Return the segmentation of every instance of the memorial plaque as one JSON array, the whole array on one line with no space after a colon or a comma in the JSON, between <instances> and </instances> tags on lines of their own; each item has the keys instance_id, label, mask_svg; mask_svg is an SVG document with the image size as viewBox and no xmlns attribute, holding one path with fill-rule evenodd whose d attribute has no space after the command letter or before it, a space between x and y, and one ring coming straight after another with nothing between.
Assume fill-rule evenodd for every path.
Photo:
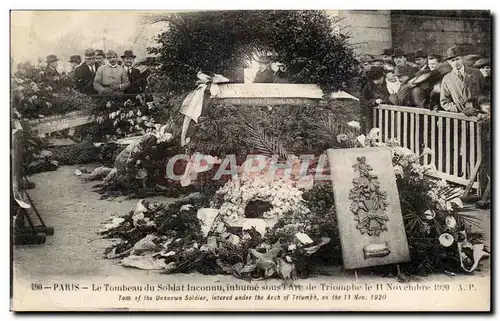
<instances>
[{"instance_id":1,"label":"memorial plaque","mask_svg":"<svg viewBox=\"0 0 500 321\"><path fill-rule=\"evenodd\" d=\"M28 122L32 129L38 131L38 136L43 136L46 134L67 129L76 127L87 124L93 122L89 117L91 113L89 110L83 110L81 111L75 111L62 115L51 116L36 120L32 120Z\"/></svg>"},{"instance_id":2,"label":"memorial plaque","mask_svg":"<svg viewBox=\"0 0 500 321\"><path fill-rule=\"evenodd\" d=\"M318 103L323 98L323 92L316 84L274 84L270 83L262 84L255 84L222 84L218 86L220 91L216 99L218 103L237 105L265 106L270 105L313 105ZM357 98L345 92L339 91L331 94L331 98L336 99L343 99L358 100Z\"/></svg>"},{"instance_id":3,"label":"memorial plaque","mask_svg":"<svg viewBox=\"0 0 500 321\"><path fill-rule=\"evenodd\" d=\"M399 196L396 183L396 179L389 150L385 148L354 148L350 149L331 149L327 151L332 180L335 203L343 256L344 269L352 269L373 266L406 262L410 260L408 244L401 209Z\"/></svg>"}]
</instances>

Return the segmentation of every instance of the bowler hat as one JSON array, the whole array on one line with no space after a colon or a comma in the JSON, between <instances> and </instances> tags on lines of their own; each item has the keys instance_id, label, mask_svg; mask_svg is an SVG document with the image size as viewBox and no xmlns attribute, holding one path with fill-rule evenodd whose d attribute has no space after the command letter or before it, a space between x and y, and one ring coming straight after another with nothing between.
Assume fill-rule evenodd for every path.
<instances>
[{"instance_id":1,"label":"bowler hat","mask_svg":"<svg viewBox=\"0 0 500 321\"><path fill-rule=\"evenodd\" d=\"M49 63L54 62L59 60L56 55L48 55L46 58L46 62Z\"/></svg>"},{"instance_id":2,"label":"bowler hat","mask_svg":"<svg viewBox=\"0 0 500 321\"><path fill-rule=\"evenodd\" d=\"M417 49L415 53L415 58L427 58L427 53L422 49Z\"/></svg>"},{"instance_id":3,"label":"bowler hat","mask_svg":"<svg viewBox=\"0 0 500 321\"><path fill-rule=\"evenodd\" d=\"M105 58L105 54L103 50L95 50L95 52L96 56L100 56Z\"/></svg>"},{"instance_id":4,"label":"bowler hat","mask_svg":"<svg viewBox=\"0 0 500 321\"><path fill-rule=\"evenodd\" d=\"M95 51L93 49L89 48L90 49L86 49L85 52L85 56L88 57L94 57L95 55Z\"/></svg>"},{"instance_id":5,"label":"bowler hat","mask_svg":"<svg viewBox=\"0 0 500 321\"><path fill-rule=\"evenodd\" d=\"M461 55L459 49L457 47L453 46L453 47L448 48L446 52L445 60L449 60Z\"/></svg>"},{"instance_id":6,"label":"bowler hat","mask_svg":"<svg viewBox=\"0 0 500 321\"><path fill-rule=\"evenodd\" d=\"M411 66L403 64L404 65L400 65L396 66L394 74L396 76L409 76L410 78L414 76L415 72L415 71Z\"/></svg>"},{"instance_id":7,"label":"bowler hat","mask_svg":"<svg viewBox=\"0 0 500 321\"><path fill-rule=\"evenodd\" d=\"M474 65L474 68L483 68L485 66L490 66L490 60L485 58L483 58L478 60L477 60Z\"/></svg>"},{"instance_id":8,"label":"bowler hat","mask_svg":"<svg viewBox=\"0 0 500 321\"><path fill-rule=\"evenodd\" d=\"M134 55L132 50L126 50L122 56L121 57L122 59L127 57L127 58L131 57L132 58L136 58L136 56Z\"/></svg>"},{"instance_id":9,"label":"bowler hat","mask_svg":"<svg viewBox=\"0 0 500 321\"><path fill-rule=\"evenodd\" d=\"M70 58L69 62L72 63L81 63L81 56L79 55L72 55Z\"/></svg>"},{"instance_id":10,"label":"bowler hat","mask_svg":"<svg viewBox=\"0 0 500 321\"><path fill-rule=\"evenodd\" d=\"M393 56L395 57L406 56L406 55L402 49L396 48L395 50L394 48Z\"/></svg>"},{"instance_id":11,"label":"bowler hat","mask_svg":"<svg viewBox=\"0 0 500 321\"><path fill-rule=\"evenodd\" d=\"M383 53L382 55L387 56L392 56L393 54L393 49L391 48L387 48L389 49L385 49L384 48Z\"/></svg>"}]
</instances>

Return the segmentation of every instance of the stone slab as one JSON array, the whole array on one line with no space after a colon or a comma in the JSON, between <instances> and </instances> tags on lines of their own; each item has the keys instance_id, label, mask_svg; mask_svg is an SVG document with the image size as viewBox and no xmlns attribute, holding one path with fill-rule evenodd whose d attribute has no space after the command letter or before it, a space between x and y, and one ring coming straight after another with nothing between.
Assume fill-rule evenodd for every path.
<instances>
[{"instance_id":1,"label":"stone slab","mask_svg":"<svg viewBox=\"0 0 500 321\"><path fill-rule=\"evenodd\" d=\"M327 151L330 167L340 236L343 256L344 269L352 269L405 262L410 260L408 244L401 211L400 201L390 154L388 148L352 148L350 149L331 149ZM355 171L354 165L359 162L358 157L364 157L366 163L372 167L379 183L379 191L386 194L386 206L382 212L388 219L385 223L386 231L382 231L379 235L368 235L368 233L361 233L357 226L356 215L351 209L353 201L349 197L354 188L353 180L360 177L360 171ZM374 214L380 215L381 211L371 211L379 201L370 196L365 204L373 204L366 206L369 215Z\"/></svg>"}]
</instances>

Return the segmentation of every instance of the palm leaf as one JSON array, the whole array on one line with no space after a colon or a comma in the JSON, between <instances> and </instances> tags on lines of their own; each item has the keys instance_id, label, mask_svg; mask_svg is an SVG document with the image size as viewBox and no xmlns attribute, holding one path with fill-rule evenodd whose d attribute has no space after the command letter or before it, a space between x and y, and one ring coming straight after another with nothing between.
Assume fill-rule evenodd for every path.
<instances>
[{"instance_id":1,"label":"palm leaf","mask_svg":"<svg viewBox=\"0 0 500 321\"><path fill-rule=\"evenodd\" d=\"M282 143L279 138L270 136L265 133L264 129L256 125L253 125L246 121L245 122L249 135L249 143L252 145L261 153L268 156L277 155L281 158L288 159L288 154Z\"/></svg>"},{"instance_id":2,"label":"palm leaf","mask_svg":"<svg viewBox=\"0 0 500 321\"><path fill-rule=\"evenodd\" d=\"M356 138L359 133L355 129L348 126L334 118L333 114L328 114L312 125L316 128L316 130L318 135L332 141L337 141L337 136L340 134L345 134L348 136L347 147L354 147Z\"/></svg>"},{"instance_id":3,"label":"palm leaf","mask_svg":"<svg viewBox=\"0 0 500 321\"><path fill-rule=\"evenodd\" d=\"M457 212L457 217L463 224L467 224L475 227L480 228L481 218L468 214L461 212Z\"/></svg>"}]
</instances>

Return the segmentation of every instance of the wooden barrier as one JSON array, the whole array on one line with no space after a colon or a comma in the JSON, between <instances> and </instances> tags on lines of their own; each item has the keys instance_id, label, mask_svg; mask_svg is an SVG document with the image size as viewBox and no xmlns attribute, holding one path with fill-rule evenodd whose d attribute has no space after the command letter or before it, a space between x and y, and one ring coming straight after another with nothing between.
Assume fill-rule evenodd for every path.
<instances>
[{"instance_id":1,"label":"wooden barrier","mask_svg":"<svg viewBox=\"0 0 500 321\"><path fill-rule=\"evenodd\" d=\"M469 117L462 114L441 111L437 112L419 108L387 105L379 105L374 108L373 117L373 126L380 129L383 141L393 138L397 139L401 145L413 151L416 155L420 155L423 147L428 147L433 151L432 155L424 156L424 164L435 164L437 176L451 182L466 186L474 179L472 186L480 195L479 183L480 179L479 174L474 177L474 169L480 165L482 160L482 148L490 148L482 145L481 124L476 117Z\"/></svg>"},{"instance_id":2,"label":"wooden barrier","mask_svg":"<svg viewBox=\"0 0 500 321\"><path fill-rule=\"evenodd\" d=\"M13 123L12 134L11 165L12 187L11 202L17 203L17 213L12 213L15 217L15 226L13 230L13 243L17 245L34 244L42 244L46 242L46 236L55 234L53 227L48 227L39 213L24 186L23 159L23 153L24 131L19 121L15 120ZM36 225L36 219L40 223Z\"/></svg>"},{"instance_id":3,"label":"wooden barrier","mask_svg":"<svg viewBox=\"0 0 500 321\"><path fill-rule=\"evenodd\" d=\"M50 133L59 131L84 125L93 122L90 118L91 114L89 110L78 110L62 115L50 116L35 120L31 120L27 122L31 129L37 131L39 136L43 136Z\"/></svg>"}]
</instances>

